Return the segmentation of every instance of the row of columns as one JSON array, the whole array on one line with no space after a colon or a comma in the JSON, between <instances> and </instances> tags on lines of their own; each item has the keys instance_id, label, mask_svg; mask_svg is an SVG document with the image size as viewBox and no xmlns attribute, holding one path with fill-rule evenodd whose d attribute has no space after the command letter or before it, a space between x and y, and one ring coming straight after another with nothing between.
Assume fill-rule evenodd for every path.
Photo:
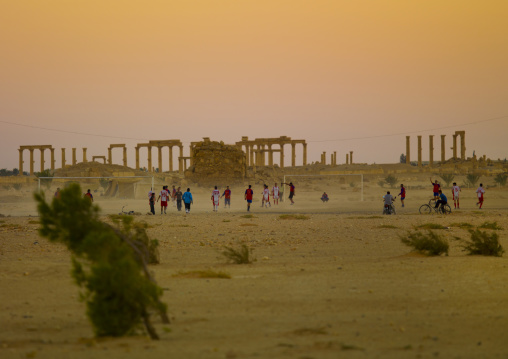
<instances>
[{"instance_id":1,"label":"row of columns","mask_svg":"<svg viewBox=\"0 0 508 359\"><path fill-rule=\"evenodd\" d=\"M284 160L285 154L284 145L291 144L291 165L296 167L296 145L300 143L303 147L303 165L307 165L307 143L303 140L292 140L290 137L284 136L277 138L257 138L254 140L249 140L247 136L242 136L242 141L234 143L241 149L244 150L246 157L246 166L266 166L266 153L268 153L268 166L273 166L274 162L273 155L278 152L280 155L280 167L284 168ZM279 146L279 148L272 148L273 144Z\"/></svg>"},{"instance_id":2,"label":"row of columns","mask_svg":"<svg viewBox=\"0 0 508 359\"><path fill-rule=\"evenodd\" d=\"M457 161L457 137L460 137L461 143L461 147L460 156L461 160L466 160L465 133L465 131L456 131L453 135L453 145L451 148L453 152L453 159ZM434 135L429 135L429 166L432 166L434 162L434 148L433 139ZM418 144L417 148L418 160L418 166L422 167L422 137L420 134L417 138ZM446 160L445 149L446 151L445 140L446 135L441 135L441 163L444 163ZM406 136L406 164L410 164L411 160L410 153L410 136Z\"/></svg>"},{"instance_id":3,"label":"row of columns","mask_svg":"<svg viewBox=\"0 0 508 359\"><path fill-rule=\"evenodd\" d=\"M136 169L140 169L140 163L139 152L140 148L146 147L148 150L148 171L150 172L154 171L152 164L152 148L157 148L158 158L158 164L159 172L162 172L162 150L164 147L168 147L169 153L169 171L173 171L173 147L179 147L179 155L178 159L179 163L179 172L183 173L184 169L183 144L178 140L168 140L166 141L150 141L147 143L138 144L135 148L136 154Z\"/></svg>"}]
</instances>

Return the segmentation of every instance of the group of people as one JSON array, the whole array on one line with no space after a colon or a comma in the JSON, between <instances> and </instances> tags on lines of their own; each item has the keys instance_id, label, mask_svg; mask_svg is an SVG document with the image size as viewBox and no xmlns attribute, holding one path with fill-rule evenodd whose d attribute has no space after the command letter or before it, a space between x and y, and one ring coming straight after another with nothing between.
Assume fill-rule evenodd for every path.
<instances>
[{"instance_id":1,"label":"group of people","mask_svg":"<svg viewBox=\"0 0 508 359\"><path fill-rule=\"evenodd\" d=\"M446 195L442 191L441 186L436 179L433 183L432 178L430 178L431 183L433 186L433 199L435 202L435 208L448 204L448 200ZM453 182L451 191L455 209L460 209L459 195L461 191L460 187L458 186L456 182ZM483 205L484 200L484 196L485 190L481 182L476 191L478 201L476 204L481 210ZM391 195L389 190L385 196L383 196L384 204L385 208L389 207L396 198ZM402 183L400 186L401 189L399 194L402 206L404 208L404 202L406 194L406 189Z\"/></svg>"},{"instance_id":2,"label":"group of people","mask_svg":"<svg viewBox=\"0 0 508 359\"><path fill-rule=\"evenodd\" d=\"M182 193L180 187L176 188L174 185L172 191L168 190L168 186L163 186L162 190L159 194L156 200L155 197L155 192L151 189L148 193L149 202L150 208L150 212L155 216L155 202L161 202L161 215L167 213L167 209L169 200L173 201L173 206L176 206L178 211L182 211L182 201L186 209L185 210L186 214L190 213L190 207L193 202L192 194L189 187L185 193Z\"/></svg>"},{"instance_id":3,"label":"group of people","mask_svg":"<svg viewBox=\"0 0 508 359\"><path fill-rule=\"evenodd\" d=\"M281 193L280 189L277 183L275 183L270 192L268 185L263 184L262 199L261 207L271 207L270 194L271 194L273 199L274 205L278 205L279 200ZM250 208L253 201L254 193L251 185L249 185L244 194L244 198L247 202L247 211L250 211ZM293 199L295 195L295 187L292 182L288 183L281 183L281 185L287 185L290 187L290 191L289 198L292 206L294 203Z\"/></svg>"}]
</instances>

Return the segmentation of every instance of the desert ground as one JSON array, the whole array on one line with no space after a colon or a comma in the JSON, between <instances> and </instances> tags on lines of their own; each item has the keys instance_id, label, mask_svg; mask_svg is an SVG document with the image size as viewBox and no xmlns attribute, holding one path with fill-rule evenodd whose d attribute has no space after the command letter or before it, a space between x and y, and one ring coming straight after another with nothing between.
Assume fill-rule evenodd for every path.
<instances>
[{"instance_id":1,"label":"desert ground","mask_svg":"<svg viewBox=\"0 0 508 359\"><path fill-rule=\"evenodd\" d=\"M163 300L167 303L172 324L164 324L154 315L153 320L161 339L153 342L144 334L120 338L95 338L77 288L70 275L70 254L64 247L39 236L36 206L28 191L19 196L3 190L0 196L0 263L0 358L7 358L240 358L508 358L508 253L501 257L468 256L462 249L462 241L470 236L464 222L475 227L494 221L503 229L496 231L504 248L508 250L508 188L487 188L483 210L477 209L474 189L462 189L461 208L448 215L420 215L417 209L431 197L431 188L427 178L408 186L405 208L396 200L397 215L383 216L381 196L389 189L370 183L365 185L363 202L358 187L327 182L297 187L294 206L288 200L268 208L261 208L261 185L254 186L256 198L249 214L242 194L246 187L233 187L232 209L224 209L222 200L218 213L212 213L211 188L191 188L195 201L189 216L170 205L167 215L148 215L148 200L95 198L107 221L107 214L116 214L123 208L140 213L135 220L147 222L149 236L160 241L161 263L150 267L164 292ZM398 237L429 223L440 224L448 228L435 230L450 242L449 256L427 257L413 252ZM239 247L242 242L251 247L256 261L245 265L227 263L221 252L225 246ZM231 278L200 278L194 273L208 270L230 274ZM331 196L327 204L318 200L324 190Z\"/></svg>"}]
</instances>

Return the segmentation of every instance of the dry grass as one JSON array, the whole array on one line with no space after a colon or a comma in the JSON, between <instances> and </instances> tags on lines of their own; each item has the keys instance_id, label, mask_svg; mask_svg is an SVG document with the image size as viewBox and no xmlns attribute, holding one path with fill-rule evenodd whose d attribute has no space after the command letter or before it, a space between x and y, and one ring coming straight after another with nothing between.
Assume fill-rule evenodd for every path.
<instances>
[{"instance_id":1,"label":"dry grass","mask_svg":"<svg viewBox=\"0 0 508 359\"><path fill-rule=\"evenodd\" d=\"M311 218L309 216L292 214L285 214L279 216L279 219L284 220L307 220Z\"/></svg>"},{"instance_id":2,"label":"dry grass","mask_svg":"<svg viewBox=\"0 0 508 359\"><path fill-rule=\"evenodd\" d=\"M219 271L218 272L210 269L206 269L208 270L202 270L188 271L186 272L180 271L172 276L174 277L183 278L212 278L227 279L231 279L231 275L227 273Z\"/></svg>"}]
</instances>

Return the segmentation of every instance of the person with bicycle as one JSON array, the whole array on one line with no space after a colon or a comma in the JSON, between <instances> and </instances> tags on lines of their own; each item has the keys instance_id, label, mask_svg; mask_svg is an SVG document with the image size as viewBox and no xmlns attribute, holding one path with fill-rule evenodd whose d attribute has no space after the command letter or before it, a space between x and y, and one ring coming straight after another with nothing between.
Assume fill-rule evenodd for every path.
<instances>
[{"instance_id":1,"label":"person with bicycle","mask_svg":"<svg viewBox=\"0 0 508 359\"><path fill-rule=\"evenodd\" d=\"M439 206L444 207L447 203L447 197L443 194L441 188L438 192L439 196L438 195L439 199L436 202L435 208L438 208Z\"/></svg>"}]
</instances>

